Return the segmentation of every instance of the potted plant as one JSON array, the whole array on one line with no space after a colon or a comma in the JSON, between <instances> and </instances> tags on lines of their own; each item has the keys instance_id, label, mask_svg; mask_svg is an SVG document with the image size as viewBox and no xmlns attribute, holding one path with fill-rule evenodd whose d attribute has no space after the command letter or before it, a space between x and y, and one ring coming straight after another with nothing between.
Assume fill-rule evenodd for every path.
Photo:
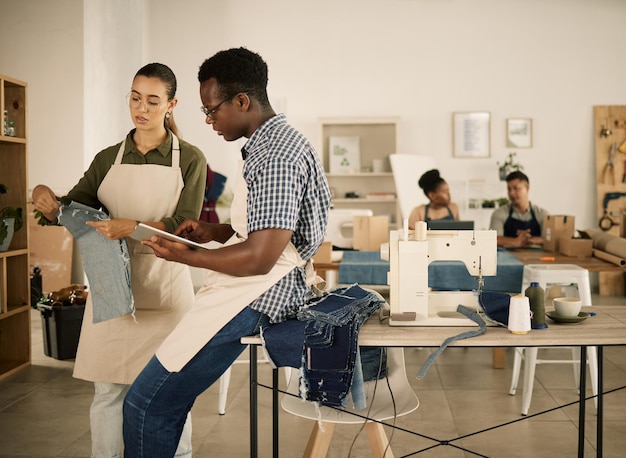
<instances>
[{"instance_id":1,"label":"potted plant","mask_svg":"<svg viewBox=\"0 0 626 458\"><path fill-rule=\"evenodd\" d=\"M523 166L517 162L515 151L508 154L508 155L506 160L501 164L497 162L499 169L499 177L501 181L505 180L507 175L514 171L518 171L523 170Z\"/></svg>"},{"instance_id":2,"label":"potted plant","mask_svg":"<svg viewBox=\"0 0 626 458\"><path fill-rule=\"evenodd\" d=\"M8 206L0 209L0 251L6 251L10 244L14 232L22 228L23 224L23 218L24 212L22 207L16 207ZM5 194L8 190L7 186L1 183L0 184L0 194Z\"/></svg>"},{"instance_id":3,"label":"potted plant","mask_svg":"<svg viewBox=\"0 0 626 458\"><path fill-rule=\"evenodd\" d=\"M509 203L509 199L506 197L500 197L502 198L498 198L496 201L498 205L498 207L501 207Z\"/></svg>"}]
</instances>

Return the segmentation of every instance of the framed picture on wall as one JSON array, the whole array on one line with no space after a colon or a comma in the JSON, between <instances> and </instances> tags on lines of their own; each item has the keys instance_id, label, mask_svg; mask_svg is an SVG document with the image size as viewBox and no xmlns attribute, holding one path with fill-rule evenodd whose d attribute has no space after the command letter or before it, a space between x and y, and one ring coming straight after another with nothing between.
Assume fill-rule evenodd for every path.
<instances>
[{"instance_id":1,"label":"framed picture on wall","mask_svg":"<svg viewBox=\"0 0 626 458\"><path fill-rule=\"evenodd\" d=\"M454 157L463 158L485 158L490 157L490 112L455 112L453 115L453 153Z\"/></svg>"},{"instance_id":2,"label":"framed picture on wall","mask_svg":"<svg viewBox=\"0 0 626 458\"><path fill-rule=\"evenodd\" d=\"M338 174L345 173L356 173L360 171L360 136L329 136L329 163L330 173Z\"/></svg>"},{"instance_id":3,"label":"framed picture on wall","mask_svg":"<svg viewBox=\"0 0 626 458\"><path fill-rule=\"evenodd\" d=\"M510 118L506 120L506 147L521 148L532 148L532 118Z\"/></svg>"}]
</instances>

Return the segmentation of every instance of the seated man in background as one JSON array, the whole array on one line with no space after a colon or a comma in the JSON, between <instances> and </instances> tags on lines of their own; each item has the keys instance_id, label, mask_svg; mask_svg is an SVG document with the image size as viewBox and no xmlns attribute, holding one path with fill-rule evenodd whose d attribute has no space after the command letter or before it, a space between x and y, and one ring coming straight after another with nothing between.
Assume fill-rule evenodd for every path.
<instances>
[{"instance_id":1,"label":"seated man in background","mask_svg":"<svg viewBox=\"0 0 626 458\"><path fill-rule=\"evenodd\" d=\"M457 204L451 202L451 198L448 184L441 176L437 169L426 171L419 179L418 184L426 196L429 200L428 204L419 206L413 209L409 218L409 229L415 229L416 222L421 221L427 222L433 220L459 220L459 212Z\"/></svg>"},{"instance_id":2,"label":"seated man in background","mask_svg":"<svg viewBox=\"0 0 626 458\"><path fill-rule=\"evenodd\" d=\"M539 245L543 244L542 233L544 217L548 214L547 211L531 203L528 196L529 188L529 179L525 174L519 171L515 171L506 176L508 198L511 202L496 209L491 216L490 229L497 231L497 245L503 247L523 247L531 245Z\"/></svg>"}]
</instances>

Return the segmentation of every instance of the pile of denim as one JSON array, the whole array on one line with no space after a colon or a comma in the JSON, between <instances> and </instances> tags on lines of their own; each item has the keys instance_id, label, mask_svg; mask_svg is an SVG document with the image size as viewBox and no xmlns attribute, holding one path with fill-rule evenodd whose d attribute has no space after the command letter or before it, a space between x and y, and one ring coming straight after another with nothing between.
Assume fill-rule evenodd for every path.
<instances>
[{"instance_id":1,"label":"pile of denim","mask_svg":"<svg viewBox=\"0 0 626 458\"><path fill-rule=\"evenodd\" d=\"M364 347L359 350L358 341L359 331L364 322L384 305L385 301L376 293L365 290L355 283L348 287L336 289L324 296L313 300L298 312L297 318L263 328L262 335L265 349L269 358L276 367L290 366L300 369L302 393L302 398L325 406L346 407L349 393L351 395L355 410L365 408L364 381L384 377L386 373L386 350L376 347ZM363 365L362 360L369 364Z\"/></svg>"}]
</instances>

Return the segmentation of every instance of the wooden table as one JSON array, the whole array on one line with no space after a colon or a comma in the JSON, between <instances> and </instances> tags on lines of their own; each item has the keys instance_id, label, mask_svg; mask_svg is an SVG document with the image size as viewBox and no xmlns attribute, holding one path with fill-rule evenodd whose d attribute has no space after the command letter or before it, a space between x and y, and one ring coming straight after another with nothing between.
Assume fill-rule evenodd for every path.
<instances>
[{"instance_id":1,"label":"wooden table","mask_svg":"<svg viewBox=\"0 0 626 458\"><path fill-rule=\"evenodd\" d=\"M624 275L626 268L621 266L616 265L593 256L589 257L578 257L566 256L560 253L541 250L542 249L509 249L507 251L514 255L518 260L524 264L574 264L586 269L591 272L602 272L604 275L600 277L599 290L599 294L603 296L624 295L626 292L624 288ZM504 349L494 348L492 355L492 364L494 368L505 368L505 354ZM334 262L314 265L321 277L325 278L326 272L331 271L337 272L341 262ZM550 261L541 260L549 257ZM332 278L336 279L336 272Z\"/></svg>"},{"instance_id":2,"label":"wooden table","mask_svg":"<svg viewBox=\"0 0 626 458\"><path fill-rule=\"evenodd\" d=\"M579 406L579 425L578 444L579 456L583 456L584 448L585 419L586 367L586 346L598 346L597 454L598 458L602 456L603 408L603 350L605 346L626 346L626 306L595 306L590 309L598 314L576 325L551 326L540 332L531 332L525 335L515 335L502 327L489 327L483 335L453 342L449 346L470 348L475 347L533 347L556 346L581 346L581 368ZM474 328L454 327L391 327L386 324L381 324L375 316L362 327L359 336L359 345L366 346L408 347L439 347L446 338ZM274 368L272 386L260 385L257 376L257 346L262 345L259 336L251 336L242 339L242 343L250 345L250 457L258 457L258 430L257 391L259 386L273 389L273 438L274 456L278 457L278 370ZM448 445L442 441L440 445Z\"/></svg>"}]
</instances>

